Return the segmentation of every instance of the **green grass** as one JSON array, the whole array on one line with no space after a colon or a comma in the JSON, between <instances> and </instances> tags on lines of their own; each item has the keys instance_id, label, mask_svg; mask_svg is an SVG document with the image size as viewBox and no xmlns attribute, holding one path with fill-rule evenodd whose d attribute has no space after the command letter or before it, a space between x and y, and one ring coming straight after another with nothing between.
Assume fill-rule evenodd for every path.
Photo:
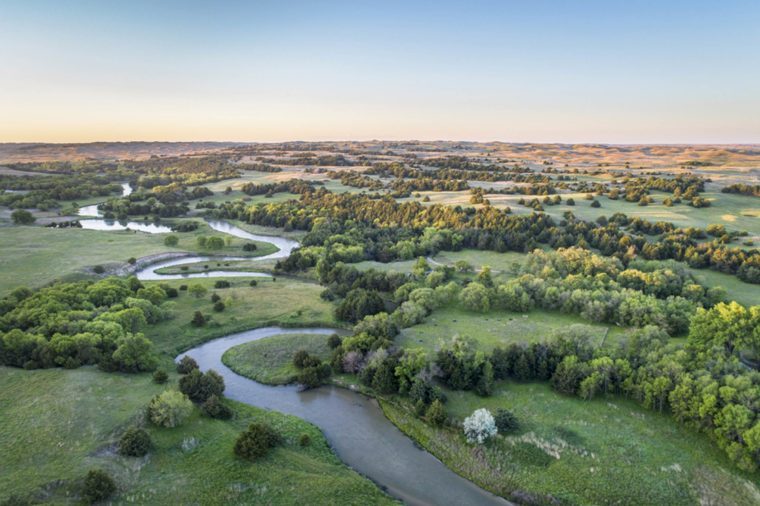
<instances>
[{"instance_id":1,"label":"green grass","mask_svg":"<svg viewBox=\"0 0 760 506\"><path fill-rule=\"evenodd\" d=\"M500 382L492 397L483 398L471 393L447 391L449 415L460 421L476 409L484 407L492 411L502 407L514 411L522 426L518 433L498 437L481 449L467 444L459 429L436 429L422 422L403 406L382 402L385 413L396 425L457 472L496 493L507 496L513 489L551 495L570 504L721 504L744 505L759 504L758 474L750 475L737 471L718 448L705 435L676 424L668 415L644 410L632 402L614 397L586 401L557 394L546 384L521 384Z\"/></svg>"},{"instance_id":2,"label":"green grass","mask_svg":"<svg viewBox=\"0 0 760 506\"><path fill-rule=\"evenodd\" d=\"M230 261L224 260L211 260L161 268L155 271L159 274L183 274L200 273L210 271L219 270L243 272L257 272L266 270L270 270L274 266L274 262L266 261L259 261L255 260ZM257 249L255 253L262 256L268 254L262 250Z\"/></svg>"},{"instance_id":3,"label":"green grass","mask_svg":"<svg viewBox=\"0 0 760 506\"><path fill-rule=\"evenodd\" d=\"M167 387L153 384L149 375L122 375L103 372L87 367L74 370L59 369L34 371L0 368L0 446L3 450L3 462L0 477L0 500L12 494L31 496L59 504L77 504L78 482L91 467L105 468L115 478L119 489L112 502L119 504L386 504L393 503L374 484L345 466L334 454L318 428L298 418L231 402L237 416L231 421L214 420L201 416L198 409L183 426L172 429L147 427L155 446L146 458L125 458L113 453L113 444L126 427L140 421L143 408L152 396ZM263 421L274 427L284 438L284 443L259 462L251 463L236 458L231 451L237 436L252 421ZM304 448L298 444L299 435L309 434L312 443Z\"/></svg>"},{"instance_id":4,"label":"green grass","mask_svg":"<svg viewBox=\"0 0 760 506\"><path fill-rule=\"evenodd\" d=\"M471 265L475 270L479 270L484 266L490 267L494 272L507 273L511 273L515 264L522 266L529 256L525 253L511 252L506 252L502 253L491 251L485 251L470 249L466 249L455 252L442 252L432 258L435 261L447 265L453 266L457 261L464 261Z\"/></svg>"},{"instance_id":5,"label":"green grass","mask_svg":"<svg viewBox=\"0 0 760 506\"><path fill-rule=\"evenodd\" d=\"M754 284L746 283L740 280L735 276L707 269L695 269L686 267L687 269L702 286L713 287L719 286L725 289L729 300L734 300L745 306L760 305L760 286Z\"/></svg>"},{"instance_id":6,"label":"green grass","mask_svg":"<svg viewBox=\"0 0 760 506\"><path fill-rule=\"evenodd\" d=\"M587 322L576 316L540 310L535 310L528 313L516 313L505 311L491 311L485 314L476 313L456 307L446 307L434 311L423 323L404 329L396 339L396 343L407 348L419 347L432 352L456 335L473 338L480 349L490 350L497 346L517 342L532 342L544 340L550 337L554 331L572 326L577 326L587 331L599 345L604 341L617 338L625 332L620 328Z\"/></svg>"},{"instance_id":7,"label":"green grass","mask_svg":"<svg viewBox=\"0 0 760 506\"><path fill-rule=\"evenodd\" d=\"M144 333L155 343L158 350L173 355L213 338L254 328L270 325L280 325L292 327L302 327L314 325L339 326L334 317L332 304L323 300L319 296L323 288L318 285L289 278L277 278L276 282L269 278L257 278L257 287L249 287L249 278L229 278L232 288L213 290L215 279L194 279L165 281L171 286L199 284L208 287L209 293L199 300L183 290L178 298L173 299L173 319L148 327ZM195 311L200 311L212 320L203 327L193 327L190 323ZM226 306L224 312L214 312L210 297L213 292L217 292Z\"/></svg>"},{"instance_id":8,"label":"green grass","mask_svg":"<svg viewBox=\"0 0 760 506\"><path fill-rule=\"evenodd\" d=\"M311 355L326 361L330 356L330 350L327 344L327 336L316 334L284 334L239 345L226 351L222 357L223 363L239 374L265 384L278 385L291 383L295 381L299 371L293 364L292 360L294 353L298 350L305 350Z\"/></svg>"},{"instance_id":9,"label":"green grass","mask_svg":"<svg viewBox=\"0 0 760 506\"><path fill-rule=\"evenodd\" d=\"M108 232L78 229L59 229L31 226L3 227L0 232L0 296L19 286L39 287L61 278L74 278L86 275L88 270L97 265L116 267L124 266L130 257L139 257L167 252L190 252L238 256L252 256L241 248L243 244L250 241L234 238L229 246L213 252L199 249L195 241L198 235L232 237L212 230L201 221L200 228L196 232L174 234L179 238L179 245L171 248L164 245L165 234L151 234L127 231ZM257 243L258 248L254 255L263 255L276 251L270 243Z\"/></svg>"}]
</instances>

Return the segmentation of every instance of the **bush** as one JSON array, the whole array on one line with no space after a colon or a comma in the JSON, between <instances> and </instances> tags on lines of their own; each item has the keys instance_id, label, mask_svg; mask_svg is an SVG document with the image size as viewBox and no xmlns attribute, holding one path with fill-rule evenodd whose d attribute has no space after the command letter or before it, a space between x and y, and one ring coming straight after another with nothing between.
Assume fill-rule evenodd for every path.
<instances>
[{"instance_id":1,"label":"bush","mask_svg":"<svg viewBox=\"0 0 760 506\"><path fill-rule=\"evenodd\" d=\"M431 404L429 408L427 409L426 416L432 425L437 426L441 426L446 420L447 416L444 405L441 401L436 399Z\"/></svg>"},{"instance_id":2,"label":"bush","mask_svg":"<svg viewBox=\"0 0 760 506\"><path fill-rule=\"evenodd\" d=\"M188 288L189 293L199 299L205 296L207 292L207 290L203 285L199 284L192 284L194 285L190 285L189 290Z\"/></svg>"},{"instance_id":3,"label":"bush","mask_svg":"<svg viewBox=\"0 0 760 506\"><path fill-rule=\"evenodd\" d=\"M221 396L225 388L224 381L221 375L214 370L210 370L205 373L200 372L198 369L194 369L188 374L182 377L179 382L179 388L182 393L187 395L192 401L200 403L204 402L213 395Z\"/></svg>"},{"instance_id":4,"label":"bush","mask_svg":"<svg viewBox=\"0 0 760 506\"><path fill-rule=\"evenodd\" d=\"M168 380L168 376L167 372L161 369L159 369L155 371L153 375L153 379L154 383L161 384L165 384Z\"/></svg>"},{"instance_id":5,"label":"bush","mask_svg":"<svg viewBox=\"0 0 760 506\"><path fill-rule=\"evenodd\" d=\"M515 415L511 411L501 408L496 411L496 413L494 417L495 423L499 433L506 433L514 431L519 428L519 423Z\"/></svg>"},{"instance_id":6,"label":"bush","mask_svg":"<svg viewBox=\"0 0 760 506\"><path fill-rule=\"evenodd\" d=\"M176 369L179 374L187 374L199 368L197 363L192 357L185 355L181 359L177 364Z\"/></svg>"},{"instance_id":7,"label":"bush","mask_svg":"<svg viewBox=\"0 0 760 506\"><path fill-rule=\"evenodd\" d=\"M95 469L89 471L85 478L82 493L84 500L91 504L108 499L116 490L116 486L112 478L103 470Z\"/></svg>"},{"instance_id":8,"label":"bush","mask_svg":"<svg viewBox=\"0 0 760 506\"><path fill-rule=\"evenodd\" d=\"M97 265L93 267L93 272L97 274L102 274L105 272L105 268L101 265Z\"/></svg>"},{"instance_id":9,"label":"bush","mask_svg":"<svg viewBox=\"0 0 760 506\"><path fill-rule=\"evenodd\" d=\"M29 211L21 209L16 209L10 214L14 224L19 225L29 225L35 222L36 218Z\"/></svg>"},{"instance_id":10,"label":"bush","mask_svg":"<svg viewBox=\"0 0 760 506\"><path fill-rule=\"evenodd\" d=\"M225 280L217 280L214 285L215 288L220 289L229 288L231 285L229 281Z\"/></svg>"},{"instance_id":11,"label":"bush","mask_svg":"<svg viewBox=\"0 0 760 506\"><path fill-rule=\"evenodd\" d=\"M225 306L224 302L220 301L218 301L214 304L213 309L214 311L219 312L223 312L226 306Z\"/></svg>"},{"instance_id":12,"label":"bush","mask_svg":"<svg viewBox=\"0 0 760 506\"><path fill-rule=\"evenodd\" d=\"M326 363L319 363L317 360L317 365L310 365L302 369L297 378L297 381L306 388L315 388L321 385L330 377L331 371L330 365ZM312 356L309 360L315 360Z\"/></svg>"},{"instance_id":13,"label":"bush","mask_svg":"<svg viewBox=\"0 0 760 506\"><path fill-rule=\"evenodd\" d=\"M303 349L299 349L294 353L293 358L293 364L297 369L302 369L310 358L309 353Z\"/></svg>"},{"instance_id":14,"label":"bush","mask_svg":"<svg viewBox=\"0 0 760 506\"><path fill-rule=\"evenodd\" d=\"M221 298L217 293L213 293L211 297L211 301L215 303L221 300Z\"/></svg>"},{"instance_id":15,"label":"bush","mask_svg":"<svg viewBox=\"0 0 760 506\"><path fill-rule=\"evenodd\" d=\"M143 429L136 427L131 427L123 434L118 443L118 450L119 454L124 456L141 457L147 454L152 445L149 434Z\"/></svg>"},{"instance_id":16,"label":"bush","mask_svg":"<svg viewBox=\"0 0 760 506\"><path fill-rule=\"evenodd\" d=\"M176 235L169 235L164 238L164 244L169 247L174 247L178 245L179 239Z\"/></svg>"},{"instance_id":17,"label":"bush","mask_svg":"<svg viewBox=\"0 0 760 506\"><path fill-rule=\"evenodd\" d=\"M209 397L201 406L201 409L204 414L212 418L224 420L228 420L232 418L233 412L228 406L221 401L220 397L214 394Z\"/></svg>"},{"instance_id":18,"label":"bush","mask_svg":"<svg viewBox=\"0 0 760 506\"><path fill-rule=\"evenodd\" d=\"M268 453L270 449L276 446L281 440L280 436L268 425L261 423L252 423L237 439L234 446L234 453L239 457L248 460L255 460L264 456Z\"/></svg>"},{"instance_id":19,"label":"bush","mask_svg":"<svg viewBox=\"0 0 760 506\"><path fill-rule=\"evenodd\" d=\"M463 425L463 429L468 442L482 444L491 437L498 433L494 418L490 412L484 407L473 412L473 414L465 419Z\"/></svg>"},{"instance_id":20,"label":"bush","mask_svg":"<svg viewBox=\"0 0 760 506\"><path fill-rule=\"evenodd\" d=\"M327 343L330 349L335 349L339 347L341 345L342 341L339 335L337 334L333 334L329 336Z\"/></svg>"},{"instance_id":21,"label":"bush","mask_svg":"<svg viewBox=\"0 0 760 506\"><path fill-rule=\"evenodd\" d=\"M596 200L595 200L589 205L593 208L600 208L601 206L600 202Z\"/></svg>"},{"instance_id":22,"label":"bush","mask_svg":"<svg viewBox=\"0 0 760 506\"><path fill-rule=\"evenodd\" d=\"M243 246L243 250L247 252L252 252L257 250L257 247L255 243L249 242L250 243L245 243Z\"/></svg>"},{"instance_id":23,"label":"bush","mask_svg":"<svg viewBox=\"0 0 760 506\"><path fill-rule=\"evenodd\" d=\"M147 414L150 421L156 425L169 428L176 427L182 424L187 417L191 414L193 406L191 402L186 395L175 390L167 390L153 398L148 405Z\"/></svg>"},{"instance_id":24,"label":"bush","mask_svg":"<svg viewBox=\"0 0 760 506\"><path fill-rule=\"evenodd\" d=\"M249 282L249 286L253 287L257 286L258 283L257 280L252 280Z\"/></svg>"},{"instance_id":25,"label":"bush","mask_svg":"<svg viewBox=\"0 0 760 506\"><path fill-rule=\"evenodd\" d=\"M191 325L195 327L201 327L205 325L207 320L206 319L204 315L199 311L195 311L193 318L191 321Z\"/></svg>"},{"instance_id":26,"label":"bush","mask_svg":"<svg viewBox=\"0 0 760 506\"><path fill-rule=\"evenodd\" d=\"M187 291L188 289L188 285L184 284L183 284L179 286L179 291Z\"/></svg>"},{"instance_id":27,"label":"bush","mask_svg":"<svg viewBox=\"0 0 760 506\"><path fill-rule=\"evenodd\" d=\"M137 261L135 257L130 257L127 261L127 263L131 265L135 265Z\"/></svg>"},{"instance_id":28,"label":"bush","mask_svg":"<svg viewBox=\"0 0 760 506\"><path fill-rule=\"evenodd\" d=\"M176 298L180 295L177 289L172 287L169 287L165 289L166 294L168 298Z\"/></svg>"},{"instance_id":29,"label":"bush","mask_svg":"<svg viewBox=\"0 0 760 506\"><path fill-rule=\"evenodd\" d=\"M305 447L310 445L311 441L310 436L306 433L302 433L299 437L299 444L301 447Z\"/></svg>"}]
</instances>

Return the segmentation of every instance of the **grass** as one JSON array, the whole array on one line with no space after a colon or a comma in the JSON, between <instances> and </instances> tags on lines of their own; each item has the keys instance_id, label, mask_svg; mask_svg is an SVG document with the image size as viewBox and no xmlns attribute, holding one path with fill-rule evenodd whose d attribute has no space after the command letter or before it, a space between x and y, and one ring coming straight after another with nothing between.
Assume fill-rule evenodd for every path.
<instances>
[{"instance_id":1,"label":"grass","mask_svg":"<svg viewBox=\"0 0 760 506\"><path fill-rule=\"evenodd\" d=\"M328 359L330 355L330 350L327 344L327 336L316 334L285 334L243 344L231 348L225 352L222 358L223 362L236 373L264 384L279 385L291 383L295 381L299 371L293 364L292 360L294 353L298 350L306 350L310 355L319 357L322 361Z\"/></svg>"},{"instance_id":2,"label":"grass","mask_svg":"<svg viewBox=\"0 0 760 506\"><path fill-rule=\"evenodd\" d=\"M54 369L34 371L0 368L0 446L3 450L3 471L0 475L0 500L14 494L61 504L77 504L78 482L93 467L105 468L115 479L119 487L113 503L166 504L389 504L393 502L373 484L345 466L334 454L318 428L298 418L231 402L237 416L231 421L214 420L201 416L197 409L183 426L172 429L147 427L155 446L146 458L124 458L114 453L113 444L126 427L140 421L144 407L152 396L167 387L153 384L149 375L124 375L101 372L90 367L73 370ZM235 458L231 450L237 435L254 420L271 424L284 437L284 443L259 462L251 463ZM301 434L309 434L311 444L302 448L297 442Z\"/></svg>"},{"instance_id":3,"label":"grass","mask_svg":"<svg viewBox=\"0 0 760 506\"><path fill-rule=\"evenodd\" d=\"M145 333L155 344L159 351L174 355L207 340L232 333L269 325L280 325L292 327L302 327L315 325L334 326L340 325L334 318L332 305L318 297L323 289L319 285L289 278L277 278L276 282L269 278L257 278L257 286L251 287L247 278L229 278L231 288L213 290L216 279L196 279L163 281L171 286L200 284L208 288L209 292L205 297L198 299L184 291L173 302L173 319L148 327ZM195 311L200 311L212 320L203 327L193 327L190 323ZM226 307L223 312L214 312L210 296L214 291L220 296Z\"/></svg>"},{"instance_id":4,"label":"grass","mask_svg":"<svg viewBox=\"0 0 760 506\"><path fill-rule=\"evenodd\" d=\"M719 286L725 289L729 300L734 300L745 306L760 305L760 286L744 282L740 280L735 276L707 269L695 269L687 267L687 269L702 286L713 287Z\"/></svg>"},{"instance_id":5,"label":"grass","mask_svg":"<svg viewBox=\"0 0 760 506\"><path fill-rule=\"evenodd\" d=\"M533 342L543 340L550 337L554 331L572 326L578 326L588 332L599 345L607 339L615 339L625 332L617 327L611 327L601 324L589 323L576 316L540 310L534 310L528 313L516 313L505 311L491 311L485 314L476 313L456 307L447 307L434 311L423 323L404 329L396 339L396 343L406 348L419 347L431 352L437 350L441 343L450 341L455 335L472 337L479 348L487 351L497 346L517 342Z\"/></svg>"},{"instance_id":6,"label":"grass","mask_svg":"<svg viewBox=\"0 0 760 506\"><path fill-rule=\"evenodd\" d=\"M205 223L201 222L196 232L174 234L179 238L179 244L175 247L164 246L164 234L151 234L127 231L108 232L78 229L60 229L31 226L2 227L0 238L0 296L19 286L39 287L61 278L67 279L85 276L93 266L102 265L117 267L124 266L130 257L139 257L167 252L190 252L239 256L251 256L241 248L246 241L233 237L231 244L218 251L200 250L195 242L198 235L232 237L225 234L211 230ZM263 255L276 251L270 243L257 243L258 248L254 255Z\"/></svg>"},{"instance_id":7,"label":"grass","mask_svg":"<svg viewBox=\"0 0 760 506\"><path fill-rule=\"evenodd\" d=\"M459 429L436 429L422 422L404 405L382 402L384 411L391 421L455 471L494 492L507 497L514 489L537 494L549 494L568 504L721 504L744 505L759 504L758 474L749 475L736 470L717 447L703 435L677 424L667 415L645 410L632 402L614 397L586 401L557 394L546 384L521 384L500 382L492 397L483 398L471 393L447 391L449 415L460 421L478 408L496 409L507 408L515 413L522 427L517 433L498 437L483 448L467 444Z\"/></svg>"},{"instance_id":8,"label":"grass","mask_svg":"<svg viewBox=\"0 0 760 506\"><path fill-rule=\"evenodd\" d=\"M215 270L219 270L245 272L251 271L255 272L272 269L275 262L251 260L234 261L222 260L218 261L214 260L199 262L161 268L155 271L159 274L183 274L200 273ZM269 253L261 253L258 248L255 253L263 256Z\"/></svg>"}]
</instances>

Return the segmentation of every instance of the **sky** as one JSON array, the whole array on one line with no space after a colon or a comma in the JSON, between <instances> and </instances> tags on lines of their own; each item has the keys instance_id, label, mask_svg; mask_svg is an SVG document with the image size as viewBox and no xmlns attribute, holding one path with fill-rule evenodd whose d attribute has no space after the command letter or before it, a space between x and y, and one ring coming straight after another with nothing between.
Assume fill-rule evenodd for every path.
<instances>
[{"instance_id":1,"label":"sky","mask_svg":"<svg viewBox=\"0 0 760 506\"><path fill-rule=\"evenodd\" d=\"M0 5L0 142L70 142L148 140L203 140L240 141L406 139L584 143L760 143L760 1L593 0L411 1L153 1L1 0Z\"/></svg>"}]
</instances>

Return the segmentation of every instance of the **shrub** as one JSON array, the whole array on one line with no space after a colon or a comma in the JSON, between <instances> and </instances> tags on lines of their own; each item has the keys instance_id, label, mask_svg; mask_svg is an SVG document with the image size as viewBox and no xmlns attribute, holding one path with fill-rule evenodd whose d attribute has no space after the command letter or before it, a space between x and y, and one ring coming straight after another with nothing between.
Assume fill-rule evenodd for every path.
<instances>
[{"instance_id":1,"label":"shrub","mask_svg":"<svg viewBox=\"0 0 760 506\"><path fill-rule=\"evenodd\" d=\"M176 369L179 374L187 374L194 370L198 369L199 367L196 361L192 357L185 355L181 359L177 364Z\"/></svg>"},{"instance_id":2,"label":"shrub","mask_svg":"<svg viewBox=\"0 0 760 506\"><path fill-rule=\"evenodd\" d=\"M153 370L156 366L156 359L152 351L152 342L146 338L141 334L128 334L117 339L116 343L117 347L112 356L112 366L117 370L124 372L137 372Z\"/></svg>"},{"instance_id":3,"label":"shrub","mask_svg":"<svg viewBox=\"0 0 760 506\"><path fill-rule=\"evenodd\" d=\"M195 326L196 327L201 327L205 325L206 323L206 319L204 315L199 311L195 311L193 318L191 321L191 325Z\"/></svg>"},{"instance_id":4,"label":"shrub","mask_svg":"<svg viewBox=\"0 0 760 506\"><path fill-rule=\"evenodd\" d=\"M252 252L257 250L257 247L255 243L249 242L250 243L245 243L243 246L243 250L247 252Z\"/></svg>"},{"instance_id":5,"label":"shrub","mask_svg":"<svg viewBox=\"0 0 760 506\"><path fill-rule=\"evenodd\" d=\"M198 369L194 369L188 374L182 377L179 382L179 388L182 393L187 395L192 401L200 403L204 402L213 395L221 396L225 388L224 381L221 375L214 370L210 370L205 373L200 372Z\"/></svg>"},{"instance_id":6,"label":"shrub","mask_svg":"<svg viewBox=\"0 0 760 506\"><path fill-rule=\"evenodd\" d=\"M188 285L184 284L183 284L179 286L179 291L187 291L188 289Z\"/></svg>"},{"instance_id":7,"label":"shrub","mask_svg":"<svg viewBox=\"0 0 760 506\"><path fill-rule=\"evenodd\" d=\"M225 404L221 400L219 396L213 394L201 405L201 409L204 414L212 418L224 420L229 420L233 414L232 410Z\"/></svg>"},{"instance_id":8,"label":"shrub","mask_svg":"<svg viewBox=\"0 0 760 506\"><path fill-rule=\"evenodd\" d=\"M310 445L311 441L309 434L305 433L302 433L299 437L299 444L301 447L305 447Z\"/></svg>"},{"instance_id":9,"label":"shrub","mask_svg":"<svg viewBox=\"0 0 760 506\"><path fill-rule=\"evenodd\" d=\"M101 265L97 265L93 267L93 272L97 274L102 274L105 272L105 268Z\"/></svg>"},{"instance_id":10,"label":"shrub","mask_svg":"<svg viewBox=\"0 0 760 506\"><path fill-rule=\"evenodd\" d=\"M463 429L468 442L482 444L491 437L496 435L498 431L494 418L490 412L485 407L474 411L469 417L464 420Z\"/></svg>"},{"instance_id":11,"label":"shrub","mask_svg":"<svg viewBox=\"0 0 760 506\"><path fill-rule=\"evenodd\" d=\"M239 457L249 460L253 460L265 456L271 448L275 447L281 440L280 436L268 425L261 423L252 423L245 431L240 434L235 443L234 448L234 453Z\"/></svg>"},{"instance_id":12,"label":"shrub","mask_svg":"<svg viewBox=\"0 0 760 506\"><path fill-rule=\"evenodd\" d=\"M220 289L229 288L231 285L229 281L225 280L217 280L214 285L215 288Z\"/></svg>"},{"instance_id":13,"label":"shrub","mask_svg":"<svg viewBox=\"0 0 760 506\"><path fill-rule=\"evenodd\" d=\"M303 368L310 357L309 353L303 349L299 349L294 353L293 358L293 364L296 368L301 369Z\"/></svg>"},{"instance_id":14,"label":"shrub","mask_svg":"<svg viewBox=\"0 0 760 506\"><path fill-rule=\"evenodd\" d=\"M215 303L221 300L221 298L217 293L213 293L211 297L211 301Z\"/></svg>"},{"instance_id":15,"label":"shrub","mask_svg":"<svg viewBox=\"0 0 760 506\"><path fill-rule=\"evenodd\" d=\"M189 290L188 288L189 293L199 299L205 296L207 292L207 290L203 285L199 284L192 284L194 285L190 285Z\"/></svg>"},{"instance_id":16,"label":"shrub","mask_svg":"<svg viewBox=\"0 0 760 506\"><path fill-rule=\"evenodd\" d=\"M167 390L153 398L148 405L147 414L150 421L156 425L170 428L179 426L191 413L193 408L192 403L187 396L182 393L175 390Z\"/></svg>"},{"instance_id":17,"label":"shrub","mask_svg":"<svg viewBox=\"0 0 760 506\"><path fill-rule=\"evenodd\" d=\"M253 287L257 286L258 283L257 280L252 280L249 282L249 286Z\"/></svg>"},{"instance_id":18,"label":"shrub","mask_svg":"<svg viewBox=\"0 0 760 506\"><path fill-rule=\"evenodd\" d=\"M329 336L327 343L330 349L335 349L339 347L341 345L342 341L339 335L337 334L333 334Z\"/></svg>"},{"instance_id":19,"label":"shrub","mask_svg":"<svg viewBox=\"0 0 760 506\"><path fill-rule=\"evenodd\" d=\"M168 380L168 376L167 372L162 369L159 369L155 371L153 375L153 379L154 383L161 384L165 384Z\"/></svg>"},{"instance_id":20,"label":"shrub","mask_svg":"<svg viewBox=\"0 0 760 506\"><path fill-rule=\"evenodd\" d=\"M589 205L593 208L600 208L601 206L600 202L596 200L595 200Z\"/></svg>"},{"instance_id":21,"label":"shrub","mask_svg":"<svg viewBox=\"0 0 760 506\"><path fill-rule=\"evenodd\" d=\"M165 289L166 294L168 298L176 298L180 295L177 289L172 287L169 287Z\"/></svg>"},{"instance_id":22,"label":"shrub","mask_svg":"<svg viewBox=\"0 0 760 506\"><path fill-rule=\"evenodd\" d=\"M427 419L435 426L441 426L446 420L447 416L444 405L441 401L436 399L432 402L430 406L427 410L426 415Z\"/></svg>"},{"instance_id":23,"label":"shrub","mask_svg":"<svg viewBox=\"0 0 760 506\"><path fill-rule=\"evenodd\" d=\"M125 456L140 457L146 455L152 446L151 440L149 434L143 429L136 427L131 427L123 434L118 443L118 450L119 454Z\"/></svg>"},{"instance_id":24,"label":"shrub","mask_svg":"<svg viewBox=\"0 0 760 506\"><path fill-rule=\"evenodd\" d=\"M95 469L89 471L85 478L82 493L83 498L90 504L105 500L111 496L116 490L116 486L112 478L104 470Z\"/></svg>"},{"instance_id":25,"label":"shrub","mask_svg":"<svg viewBox=\"0 0 760 506\"><path fill-rule=\"evenodd\" d=\"M519 423L515 415L507 409L499 408L494 416L495 424L499 433L505 433L514 431L519 428Z\"/></svg>"},{"instance_id":26,"label":"shrub","mask_svg":"<svg viewBox=\"0 0 760 506\"><path fill-rule=\"evenodd\" d=\"M29 211L21 209L16 209L11 213L11 217L14 224L19 225L29 225L35 222L36 218Z\"/></svg>"},{"instance_id":27,"label":"shrub","mask_svg":"<svg viewBox=\"0 0 760 506\"><path fill-rule=\"evenodd\" d=\"M169 235L164 238L164 244L169 247L174 247L178 245L179 239L176 235Z\"/></svg>"},{"instance_id":28,"label":"shrub","mask_svg":"<svg viewBox=\"0 0 760 506\"><path fill-rule=\"evenodd\" d=\"M137 261L135 257L130 257L127 261L127 263L131 265L135 265Z\"/></svg>"},{"instance_id":29,"label":"shrub","mask_svg":"<svg viewBox=\"0 0 760 506\"><path fill-rule=\"evenodd\" d=\"M310 365L302 369L298 376L297 381L306 388L315 388L319 386L330 377L331 371L331 367L326 363L319 363L317 360L317 365ZM317 359L310 358L310 360L315 360Z\"/></svg>"},{"instance_id":30,"label":"shrub","mask_svg":"<svg viewBox=\"0 0 760 506\"><path fill-rule=\"evenodd\" d=\"M224 302L220 301L218 301L214 304L213 309L214 311L219 312L223 312L226 306L225 306Z\"/></svg>"}]
</instances>

